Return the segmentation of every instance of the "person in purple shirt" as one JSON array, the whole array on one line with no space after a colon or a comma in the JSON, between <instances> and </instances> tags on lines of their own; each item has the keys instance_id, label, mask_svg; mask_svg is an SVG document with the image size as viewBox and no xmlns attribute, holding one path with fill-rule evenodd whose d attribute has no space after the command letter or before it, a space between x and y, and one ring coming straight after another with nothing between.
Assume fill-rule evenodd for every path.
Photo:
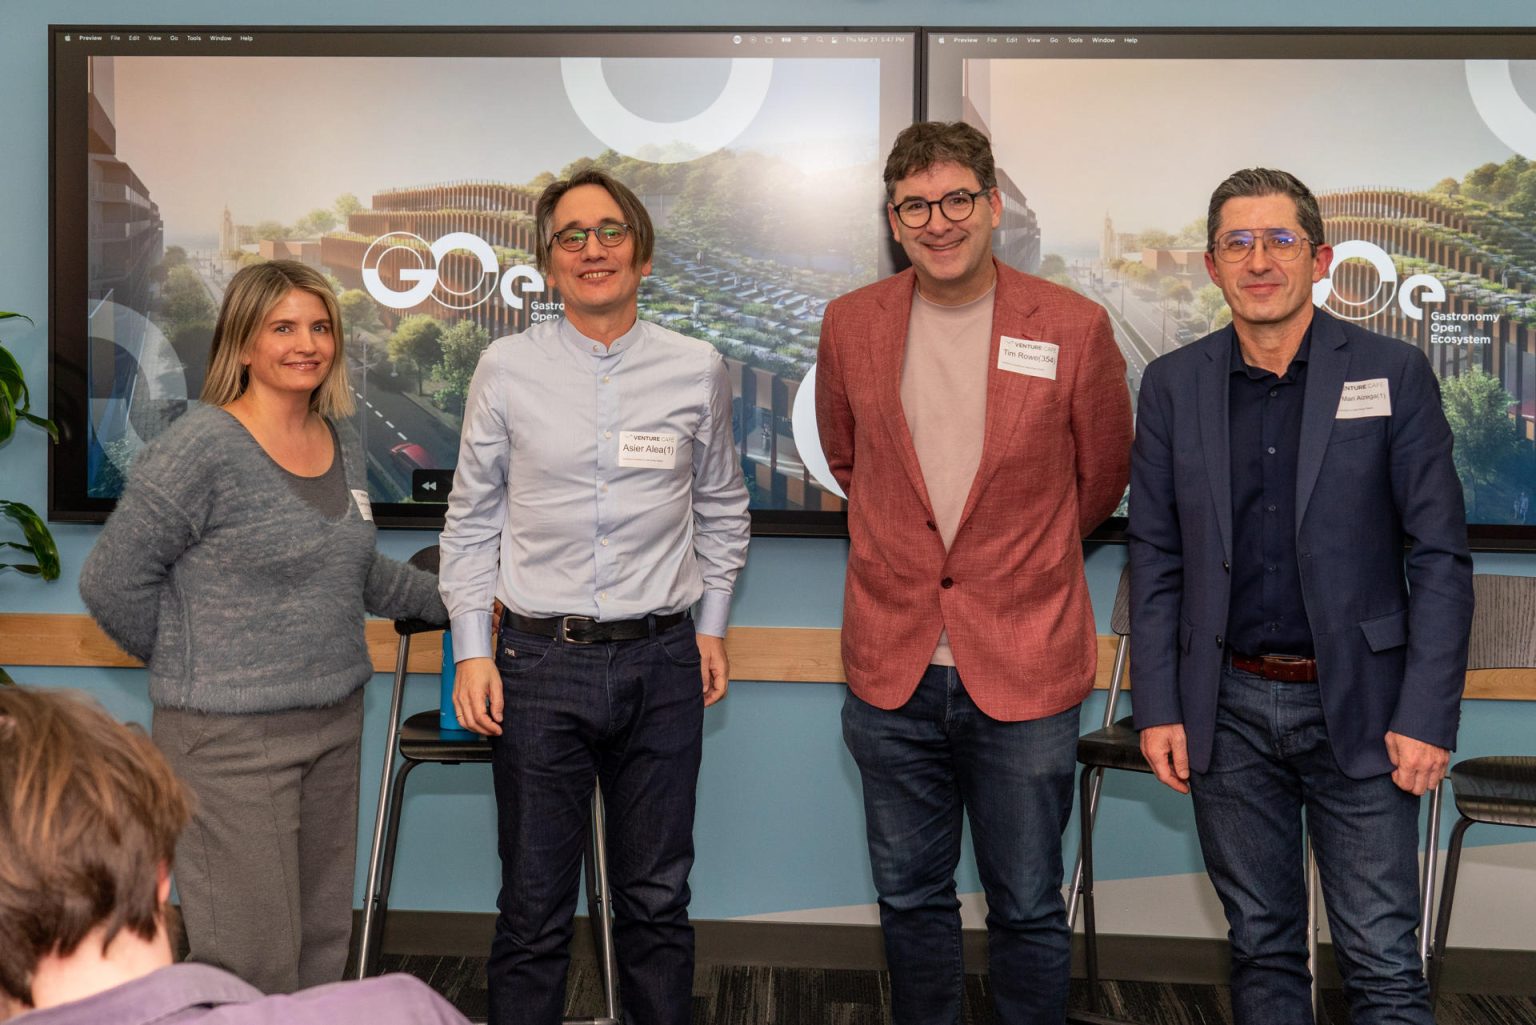
<instances>
[{"instance_id":1,"label":"person in purple shirt","mask_svg":"<svg viewBox=\"0 0 1536 1025\"><path fill-rule=\"evenodd\" d=\"M171 863L178 837L192 810L189 793L143 730L118 723L95 704L63 693L0 685L0 1001L0 1018L24 1025L212 1025L331 1025L340 1021L374 1025L467 1025L467 1020L425 984L404 975L322 986L292 994L266 996L228 972L204 964L173 964L173 925L168 906Z\"/></svg>"}]
</instances>

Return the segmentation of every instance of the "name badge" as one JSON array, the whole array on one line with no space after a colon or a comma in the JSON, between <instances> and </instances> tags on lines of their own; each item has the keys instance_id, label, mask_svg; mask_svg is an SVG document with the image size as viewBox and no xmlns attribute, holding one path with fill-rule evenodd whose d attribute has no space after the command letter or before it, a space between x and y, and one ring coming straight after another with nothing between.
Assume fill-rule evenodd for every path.
<instances>
[{"instance_id":1,"label":"name badge","mask_svg":"<svg viewBox=\"0 0 1536 1025\"><path fill-rule=\"evenodd\" d=\"M621 431L618 463L619 467L672 469L676 462L677 438L676 434L649 433Z\"/></svg>"},{"instance_id":2,"label":"name badge","mask_svg":"<svg viewBox=\"0 0 1536 1025\"><path fill-rule=\"evenodd\" d=\"M365 521L372 522L373 518L371 510L371 505L368 493L364 490L356 489L352 489L350 493L353 497L361 517Z\"/></svg>"},{"instance_id":3,"label":"name badge","mask_svg":"<svg viewBox=\"0 0 1536 1025\"><path fill-rule=\"evenodd\" d=\"M1344 385L1335 419L1354 419L1392 415L1388 378L1377 378L1358 381L1347 381Z\"/></svg>"},{"instance_id":4,"label":"name badge","mask_svg":"<svg viewBox=\"0 0 1536 1025\"><path fill-rule=\"evenodd\" d=\"M1059 349L1058 344L1002 336L1000 340L997 369L1050 380L1056 380Z\"/></svg>"}]
</instances>

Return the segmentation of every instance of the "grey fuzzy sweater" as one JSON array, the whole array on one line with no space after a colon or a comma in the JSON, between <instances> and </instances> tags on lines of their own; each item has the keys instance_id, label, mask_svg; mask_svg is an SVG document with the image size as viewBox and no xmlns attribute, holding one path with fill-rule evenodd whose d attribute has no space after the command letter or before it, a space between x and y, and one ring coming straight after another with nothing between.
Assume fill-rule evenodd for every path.
<instances>
[{"instance_id":1,"label":"grey fuzzy sweater","mask_svg":"<svg viewBox=\"0 0 1536 1025\"><path fill-rule=\"evenodd\" d=\"M364 610L387 617L447 621L433 576L377 554L374 523L363 519L354 499L340 520L328 520L294 493L282 470L234 417L218 408L198 406L137 454L123 495L83 567L79 585L85 604L106 633L130 654L148 663L152 704L214 713L251 713L335 704L366 682L373 672L364 637ZM348 425L337 425L337 456L343 459L348 489L366 489L361 449Z\"/></svg>"}]
</instances>

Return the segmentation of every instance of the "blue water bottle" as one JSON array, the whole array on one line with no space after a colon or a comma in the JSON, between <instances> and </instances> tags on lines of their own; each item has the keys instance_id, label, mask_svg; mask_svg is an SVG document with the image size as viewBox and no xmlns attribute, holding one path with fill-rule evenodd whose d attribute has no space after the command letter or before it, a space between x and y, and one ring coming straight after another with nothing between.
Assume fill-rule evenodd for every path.
<instances>
[{"instance_id":1,"label":"blue water bottle","mask_svg":"<svg viewBox=\"0 0 1536 1025\"><path fill-rule=\"evenodd\" d=\"M440 730L445 733L461 734L465 737L475 736L471 732L463 729L457 717L453 702L453 696L456 668L453 652L451 631L444 631L442 642L442 661L440 695Z\"/></svg>"}]
</instances>

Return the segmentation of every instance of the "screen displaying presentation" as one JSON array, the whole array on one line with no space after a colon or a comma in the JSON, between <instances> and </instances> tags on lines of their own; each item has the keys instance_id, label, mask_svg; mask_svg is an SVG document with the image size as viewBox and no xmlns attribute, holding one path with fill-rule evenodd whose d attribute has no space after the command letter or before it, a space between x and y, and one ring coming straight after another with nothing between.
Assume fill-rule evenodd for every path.
<instances>
[{"instance_id":1,"label":"screen displaying presentation","mask_svg":"<svg viewBox=\"0 0 1536 1025\"><path fill-rule=\"evenodd\" d=\"M843 498L820 484L796 446L793 418L799 384L813 365L826 302L896 269L884 218L880 170L894 135L914 118L917 33L874 29L627 30L55 27L52 38L52 411L65 436L51 456L50 518L99 521L109 512L138 450L198 400L216 313L230 276L253 260L297 259L327 274L340 298L374 516L384 526L440 526L452 477L467 386L479 355L492 339L561 315L560 297L535 269L533 203L545 183L595 164L636 190L656 223L655 268L640 290L640 316L715 345L727 362L735 395L735 431L758 533L843 532Z\"/></svg>"},{"instance_id":2,"label":"screen displaying presentation","mask_svg":"<svg viewBox=\"0 0 1536 1025\"><path fill-rule=\"evenodd\" d=\"M926 117L974 122L992 138L1006 210L996 248L1014 266L1070 286L1110 309L1133 393L1148 361L1228 323L1230 313L1204 268L1207 199L1220 180L1241 167L1266 166L1290 170L1318 194L1334 269L1314 290L1314 301L1332 314L1420 347L1440 378L1475 546L1490 548L1536 547L1536 149L1536 35L1528 31L1337 32L929 30L924 37Z\"/></svg>"}]
</instances>

